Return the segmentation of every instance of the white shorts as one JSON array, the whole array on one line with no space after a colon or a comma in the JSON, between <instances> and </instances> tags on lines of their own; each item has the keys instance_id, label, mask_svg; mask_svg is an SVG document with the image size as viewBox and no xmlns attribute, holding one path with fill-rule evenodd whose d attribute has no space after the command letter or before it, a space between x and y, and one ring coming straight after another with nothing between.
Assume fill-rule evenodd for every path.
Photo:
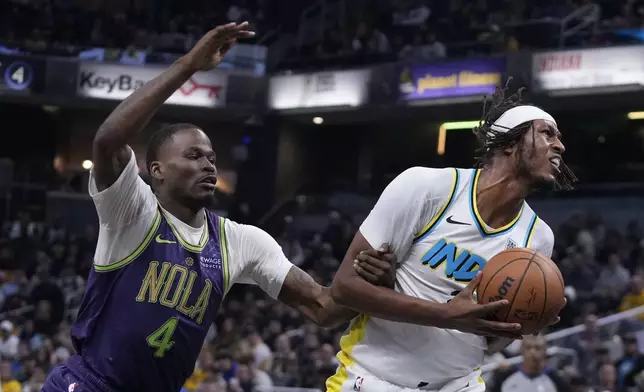
<instances>
[{"instance_id":1,"label":"white shorts","mask_svg":"<svg viewBox=\"0 0 644 392\"><path fill-rule=\"evenodd\" d=\"M374 376L358 366L354 365L347 367L341 364L337 372L326 381L326 392L485 392L486 388L485 382L481 377L481 371L477 370L466 376L450 382L439 389L417 388L410 388L398 386L382 380Z\"/></svg>"}]
</instances>

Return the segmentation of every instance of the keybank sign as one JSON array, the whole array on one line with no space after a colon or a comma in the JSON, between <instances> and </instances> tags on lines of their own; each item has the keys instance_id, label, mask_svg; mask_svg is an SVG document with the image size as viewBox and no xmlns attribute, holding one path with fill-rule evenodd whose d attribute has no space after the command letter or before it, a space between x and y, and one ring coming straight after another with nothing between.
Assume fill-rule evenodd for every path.
<instances>
[{"instance_id":1,"label":"keybank sign","mask_svg":"<svg viewBox=\"0 0 644 392\"><path fill-rule=\"evenodd\" d=\"M117 65L94 63L81 63L77 80L77 92L80 96L92 98L116 100L123 100L141 86L161 73L164 68L160 67ZM195 74L168 99L166 103L178 105L206 107L219 107L225 105L225 96L227 84L227 74L215 71L209 72L199 72Z\"/></svg>"}]
</instances>

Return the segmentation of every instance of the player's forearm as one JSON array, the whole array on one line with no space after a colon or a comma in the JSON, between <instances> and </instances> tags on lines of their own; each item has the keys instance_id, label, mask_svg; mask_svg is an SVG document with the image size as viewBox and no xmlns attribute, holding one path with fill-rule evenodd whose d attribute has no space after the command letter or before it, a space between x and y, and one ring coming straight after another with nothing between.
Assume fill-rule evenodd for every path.
<instances>
[{"instance_id":1,"label":"player's forearm","mask_svg":"<svg viewBox=\"0 0 644 392\"><path fill-rule=\"evenodd\" d=\"M318 324L327 327L333 327L339 325L355 318L359 314L352 309L346 307L339 304L333 300L330 287L322 287L322 292L318 301L321 305L321 309L318 313Z\"/></svg>"},{"instance_id":2,"label":"player's forearm","mask_svg":"<svg viewBox=\"0 0 644 392\"><path fill-rule=\"evenodd\" d=\"M332 297L335 302L359 313L392 321L429 326L442 327L445 314L444 304L429 301L399 293L390 289L369 284L357 276L342 276L339 270L331 289Z\"/></svg>"},{"instance_id":3,"label":"player's forearm","mask_svg":"<svg viewBox=\"0 0 644 392\"><path fill-rule=\"evenodd\" d=\"M336 303L331 296L331 289L320 285L313 280L310 276L294 265L289 271L284 282L278 298L282 302L297 309L308 318L318 325L326 327L331 327L352 319L358 314L352 310L344 307Z\"/></svg>"},{"instance_id":4,"label":"player's forearm","mask_svg":"<svg viewBox=\"0 0 644 392\"><path fill-rule=\"evenodd\" d=\"M102 155L108 155L117 151L142 130L165 101L190 78L195 71L180 59L169 68L153 79L142 86L120 103L99 128L94 140L94 148L102 150Z\"/></svg>"}]
</instances>

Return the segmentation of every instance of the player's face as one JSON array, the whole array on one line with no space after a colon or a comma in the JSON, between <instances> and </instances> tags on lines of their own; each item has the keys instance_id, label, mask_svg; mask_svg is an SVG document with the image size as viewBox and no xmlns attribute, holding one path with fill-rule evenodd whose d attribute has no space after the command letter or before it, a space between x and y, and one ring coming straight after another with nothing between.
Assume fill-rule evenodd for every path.
<instances>
[{"instance_id":1,"label":"player's face","mask_svg":"<svg viewBox=\"0 0 644 392\"><path fill-rule=\"evenodd\" d=\"M167 187L168 193L182 202L200 207L209 207L214 200L215 186L217 179L217 170L215 164L215 155L209 138L201 129L191 128L176 132L161 148L159 152L159 166L163 177L162 186Z\"/></svg>"},{"instance_id":2,"label":"player's face","mask_svg":"<svg viewBox=\"0 0 644 392\"><path fill-rule=\"evenodd\" d=\"M531 129L526 133L518 148L518 154L520 174L525 175L530 177L533 183L537 186L545 185L554 186L557 178L560 174L560 165L563 163L562 158L565 148L561 140L561 134L554 123L543 120L534 120Z\"/></svg>"}]
</instances>

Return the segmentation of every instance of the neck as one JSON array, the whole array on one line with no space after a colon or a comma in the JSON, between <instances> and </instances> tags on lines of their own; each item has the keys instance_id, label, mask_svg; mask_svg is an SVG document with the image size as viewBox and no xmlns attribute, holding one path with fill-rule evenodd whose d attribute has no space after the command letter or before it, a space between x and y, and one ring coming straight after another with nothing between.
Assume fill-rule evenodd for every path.
<instances>
[{"instance_id":1,"label":"neck","mask_svg":"<svg viewBox=\"0 0 644 392\"><path fill-rule=\"evenodd\" d=\"M545 364L541 362L536 362L528 364L527 365L525 361L521 364L521 370L526 374L530 376L535 376L541 374L545 369Z\"/></svg>"},{"instance_id":2,"label":"neck","mask_svg":"<svg viewBox=\"0 0 644 392\"><path fill-rule=\"evenodd\" d=\"M163 193L159 193L157 197L160 204L164 209L183 222L195 228L201 227L203 223L202 207L196 208L187 206L178 202L174 199Z\"/></svg>"},{"instance_id":3,"label":"neck","mask_svg":"<svg viewBox=\"0 0 644 392\"><path fill-rule=\"evenodd\" d=\"M514 172L504 167L499 167L494 164L489 167L483 168L479 175L476 192L477 209L483 220L492 227L501 227L511 222L517 215L521 209L522 205L530 191L530 188L528 184L519 180L515 176L507 174Z\"/></svg>"}]
</instances>

